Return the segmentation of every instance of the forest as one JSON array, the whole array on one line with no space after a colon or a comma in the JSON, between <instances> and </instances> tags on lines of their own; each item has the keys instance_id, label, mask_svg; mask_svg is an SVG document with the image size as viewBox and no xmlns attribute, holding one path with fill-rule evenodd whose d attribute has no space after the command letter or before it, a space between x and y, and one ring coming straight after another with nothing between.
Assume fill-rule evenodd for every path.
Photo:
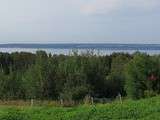
<instances>
[{"instance_id":1,"label":"forest","mask_svg":"<svg viewBox=\"0 0 160 120\"><path fill-rule=\"evenodd\" d=\"M125 97L133 99L137 99L154 96L160 93L160 55L150 55L143 53L137 52L133 54L121 53L114 53L110 55L100 56L101 55L96 55L91 51L86 51L85 53L79 54L75 51L69 55L56 55L48 54L44 51L38 51L35 53L20 52L8 53L0 53L0 100L26 100L30 99L45 100L58 100L62 99L68 101L78 101L83 100L86 96L90 96L94 98L107 98L114 99L119 94L123 97Z\"/></svg>"}]
</instances>

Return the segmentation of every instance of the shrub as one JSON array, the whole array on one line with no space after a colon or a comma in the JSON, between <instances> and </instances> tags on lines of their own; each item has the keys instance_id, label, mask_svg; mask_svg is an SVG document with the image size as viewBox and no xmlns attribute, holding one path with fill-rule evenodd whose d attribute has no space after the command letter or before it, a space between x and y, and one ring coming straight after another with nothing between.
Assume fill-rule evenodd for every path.
<instances>
[{"instance_id":1,"label":"shrub","mask_svg":"<svg viewBox=\"0 0 160 120\"><path fill-rule=\"evenodd\" d=\"M151 90L149 91L150 90L145 90L144 92L144 96L148 98L151 97L158 95L157 94L157 93Z\"/></svg>"},{"instance_id":2,"label":"shrub","mask_svg":"<svg viewBox=\"0 0 160 120\"><path fill-rule=\"evenodd\" d=\"M31 120L28 118L30 118L26 113L22 113L24 112L16 109L8 109L6 113L0 115L0 120Z\"/></svg>"}]
</instances>

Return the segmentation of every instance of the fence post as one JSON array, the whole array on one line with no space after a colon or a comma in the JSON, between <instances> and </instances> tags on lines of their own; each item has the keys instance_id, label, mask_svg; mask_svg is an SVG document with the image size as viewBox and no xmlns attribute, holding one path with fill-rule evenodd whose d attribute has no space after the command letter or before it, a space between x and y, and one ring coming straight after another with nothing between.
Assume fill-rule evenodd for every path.
<instances>
[{"instance_id":1,"label":"fence post","mask_svg":"<svg viewBox=\"0 0 160 120\"><path fill-rule=\"evenodd\" d=\"M93 97L91 97L91 103L93 106L94 102Z\"/></svg>"},{"instance_id":2,"label":"fence post","mask_svg":"<svg viewBox=\"0 0 160 120\"><path fill-rule=\"evenodd\" d=\"M120 102L122 105L122 98L120 93L118 94Z\"/></svg>"},{"instance_id":3,"label":"fence post","mask_svg":"<svg viewBox=\"0 0 160 120\"><path fill-rule=\"evenodd\" d=\"M33 106L34 102L33 98L32 100L31 98L31 108Z\"/></svg>"},{"instance_id":4,"label":"fence post","mask_svg":"<svg viewBox=\"0 0 160 120\"><path fill-rule=\"evenodd\" d=\"M62 107L63 105L63 99L60 99L60 103Z\"/></svg>"}]
</instances>

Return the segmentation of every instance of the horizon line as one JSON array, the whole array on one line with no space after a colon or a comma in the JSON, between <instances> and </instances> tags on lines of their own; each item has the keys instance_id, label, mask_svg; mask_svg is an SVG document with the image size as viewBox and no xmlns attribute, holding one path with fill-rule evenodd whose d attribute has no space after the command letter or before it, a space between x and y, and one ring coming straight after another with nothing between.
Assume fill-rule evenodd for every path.
<instances>
[{"instance_id":1,"label":"horizon line","mask_svg":"<svg viewBox=\"0 0 160 120\"><path fill-rule=\"evenodd\" d=\"M32 42L25 42L27 43L21 42L10 42L8 43L0 43L0 45L5 45L18 44L16 45L21 44L39 44L43 45L47 44L45 45L50 44L138 44L142 45L140 44L145 45L143 44L148 45L160 45L160 43L123 43L113 42L115 43L109 42L82 42L78 43L77 41L77 43L67 42L48 42L44 43Z\"/></svg>"}]
</instances>

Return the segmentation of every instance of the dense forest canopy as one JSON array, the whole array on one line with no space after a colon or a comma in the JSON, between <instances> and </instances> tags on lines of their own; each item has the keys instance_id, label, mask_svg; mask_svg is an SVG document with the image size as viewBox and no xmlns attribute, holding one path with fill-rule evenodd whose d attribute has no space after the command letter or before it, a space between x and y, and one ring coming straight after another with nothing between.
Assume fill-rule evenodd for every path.
<instances>
[{"instance_id":1,"label":"dense forest canopy","mask_svg":"<svg viewBox=\"0 0 160 120\"><path fill-rule=\"evenodd\" d=\"M115 98L119 94L126 96L130 98L137 99L141 98L155 95L160 93L160 56L158 55L152 56L142 53L137 52L132 55L123 53L114 53L111 55L101 56L95 55L91 52L87 52L79 55L77 52L73 52L73 54L69 55L54 55L48 54L43 51L37 51L35 54L31 53L21 52L19 53L17 52L9 54L10 53L0 53L0 99L4 100L21 99L36 99L49 100L47 99L56 100L61 99L68 100L72 100L76 101L84 99L87 95L98 98Z\"/></svg>"}]
</instances>

